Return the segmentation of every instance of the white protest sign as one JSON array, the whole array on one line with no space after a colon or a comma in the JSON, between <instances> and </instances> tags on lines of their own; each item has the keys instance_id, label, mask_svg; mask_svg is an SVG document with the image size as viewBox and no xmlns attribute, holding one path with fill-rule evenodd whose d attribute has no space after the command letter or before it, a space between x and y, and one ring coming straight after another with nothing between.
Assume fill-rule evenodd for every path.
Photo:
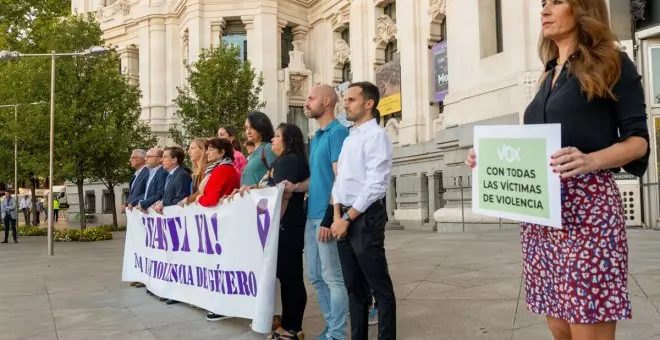
<instances>
[{"instance_id":1,"label":"white protest sign","mask_svg":"<svg viewBox=\"0 0 660 340\"><path fill-rule=\"evenodd\" d=\"M561 228L561 203L559 175L554 173L550 165L551 155L561 148L561 129L559 124L543 124L545 125L474 126L474 149L477 156L477 167L473 170L472 191L472 206L475 213L484 215Z\"/></svg>"}]
</instances>

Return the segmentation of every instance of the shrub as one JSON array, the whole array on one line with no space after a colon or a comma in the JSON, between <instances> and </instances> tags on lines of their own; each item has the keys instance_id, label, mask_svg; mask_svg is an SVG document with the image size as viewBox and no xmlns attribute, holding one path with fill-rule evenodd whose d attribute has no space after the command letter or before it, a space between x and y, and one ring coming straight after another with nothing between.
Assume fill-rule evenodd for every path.
<instances>
[{"instance_id":1,"label":"shrub","mask_svg":"<svg viewBox=\"0 0 660 340\"><path fill-rule=\"evenodd\" d=\"M92 227L94 228L86 228L85 230L71 229L66 229L59 231L55 232L55 241L62 242L88 242L110 240L113 238L112 233L107 231L102 228Z\"/></svg>"},{"instance_id":2,"label":"shrub","mask_svg":"<svg viewBox=\"0 0 660 340\"><path fill-rule=\"evenodd\" d=\"M99 229L109 232L127 231L125 226L120 226L117 228L115 228L111 225L101 225L99 226L93 227Z\"/></svg>"},{"instance_id":3,"label":"shrub","mask_svg":"<svg viewBox=\"0 0 660 340\"><path fill-rule=\"evenodd\" d=\"M33 226L27 226L23 225L25 226L18 226L17 230L20 237L21 236L46 236L47 234L47 228L43 227Z\"/></svg>"}]
</instances>

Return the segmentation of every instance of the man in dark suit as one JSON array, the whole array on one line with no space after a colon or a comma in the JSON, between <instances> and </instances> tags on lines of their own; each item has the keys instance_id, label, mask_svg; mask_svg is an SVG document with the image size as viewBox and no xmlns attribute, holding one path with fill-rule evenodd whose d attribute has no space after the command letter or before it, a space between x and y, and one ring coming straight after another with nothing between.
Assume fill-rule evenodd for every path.
<instances>
[{"instance_id":1,"label":"man in dark suit","mask_svg":"<svg viewBox=\"0 0 660 340\"><path fill-rule=\"evenodd\" d=\"M180 147L169 147L164 150L162 162L162 167L168 172L164 186L162 200L154 205L154 210L158 213L162 214L163 208L167 206L177 205L177 203L192 194L192 179L187 169L182 166L186 155L185 150ZM178 301L169 299L165 302L169 305L178 303Z\"/></svg>"},{"instance_id":2,"label":"man in dark suit","mask_svg":"<svg viewBox=\"0 0 660 340\"><path fill-rule=\"evenodd\" d=\"M163 150L156 148L152 148L147 153L147 159L146 163L149 170L149 177L146 186L145 196L137 203L137 208L146 212L149 208L162 199L164 186L168 175L167 171L161 165L163 153Z\"/></svg>"},{"instance_id":3,"label":"man in dark suit","mask_svg":"<svg viewBox=\"0 0 660 340\"><path fill-rule=\"evenodd\" d=\"M146 151L139 149L132 151L130 159L130 164L136 171L132 177L129 186L129 195L126 202L126 208L131 209L138 204L138 202L145 196L147 182L149 178L149 171L146 165Z\"/></svg>"},{"instance_id":4,"label":"man in dark suit","mask_svg":"<svg viewBox=\"0 0 660 340\"><path fill-rule=\"evenodd\" d=\"M146 151L139 149L137 149L132 151L129 161L131 166L136 170L129 183L129 196L124 204L122 204L122 212L126 209L131 210L137 203L138 199L144 195L147 181L149 176L149 172L145 164L146 160ZM145 287L141 282L132 282L130 285L134 287Z\"/></svg>"}]
</instances>

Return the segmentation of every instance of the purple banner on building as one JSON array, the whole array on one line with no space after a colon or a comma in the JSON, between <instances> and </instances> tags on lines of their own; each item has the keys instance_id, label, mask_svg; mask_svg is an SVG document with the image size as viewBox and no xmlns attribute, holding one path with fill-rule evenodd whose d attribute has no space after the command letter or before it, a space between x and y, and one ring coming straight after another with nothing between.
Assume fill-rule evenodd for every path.
<instances>
[{"instance_id":1,"label":"purple banner on building","mask_svg":"<svg viewBox=\"0 0 660 340\"><path fill-rule=\"evenodd\" d=\"M447 45L446 40L432 46L434 69L434 98L435 102L443 102L448 92L448 74L447 51Z\"/></svg>"}]
</instances>

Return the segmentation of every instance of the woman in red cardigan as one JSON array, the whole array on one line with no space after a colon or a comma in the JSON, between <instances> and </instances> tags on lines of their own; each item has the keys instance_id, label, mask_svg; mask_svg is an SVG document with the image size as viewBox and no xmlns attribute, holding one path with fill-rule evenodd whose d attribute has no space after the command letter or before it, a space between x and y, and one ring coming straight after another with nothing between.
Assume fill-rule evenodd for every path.
<instances>
[{"instance_id":1,"label":"woman in red cardigan","mask_svg":"<svg viewBox=\"0 0 660 340\"><path fill-rule=\"evenodd\" d=\"M201 194L197 199L197 203L202 206L207 207L216 206L221 198L225 196L229 196L234 190L240 188L240 177L235 169L233 165L233 160L234 150L231 142L227 139L213 138L209 142L206 154L208 167L206 168L204 178L200 184L199 190Z\"/></svg>"}]
</instances>

